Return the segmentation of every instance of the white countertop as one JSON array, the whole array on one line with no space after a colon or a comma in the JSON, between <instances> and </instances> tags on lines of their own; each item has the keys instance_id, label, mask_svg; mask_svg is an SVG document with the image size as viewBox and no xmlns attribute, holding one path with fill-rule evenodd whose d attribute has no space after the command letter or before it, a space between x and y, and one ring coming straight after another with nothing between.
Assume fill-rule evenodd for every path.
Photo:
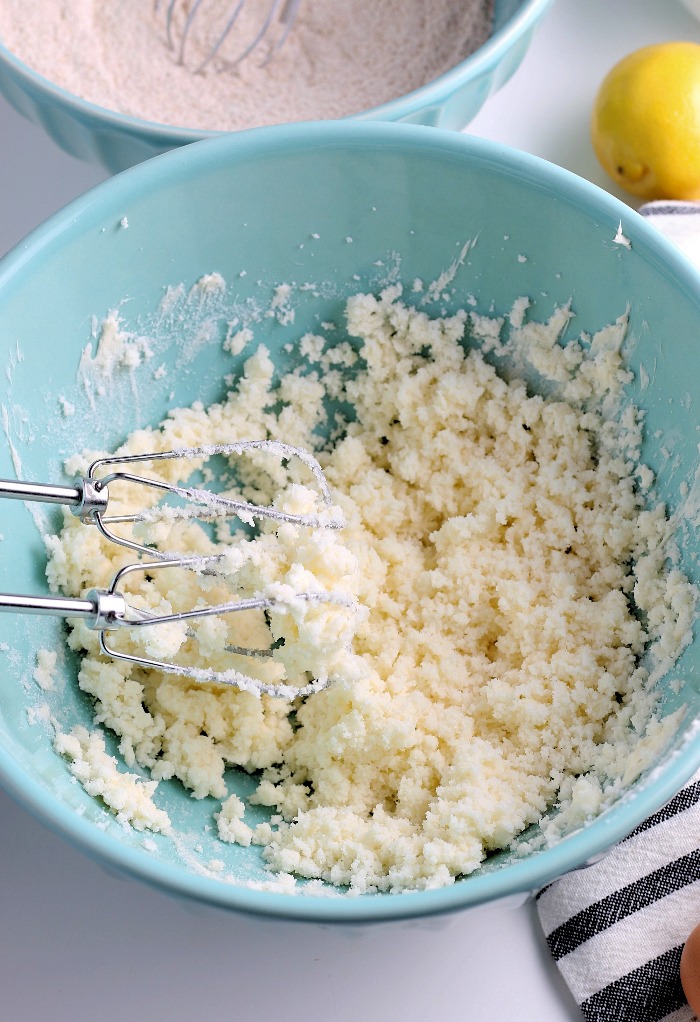
<instances>
[{"instance_id":1,"label":"white countertop","mask_svg":"<svg viewBox=\"0 0 700 1022\"><path fill-rule=\"evenodd\" d=\"M49 831L0 793L0 1017L11 1022L163 1019L176 1022L199 1018L211 1022L228 1018L323 1022L415 1022L435 1019L481 1021L512 1018L522 1022L579 1022L582 1018L549 958L531 904L514 910L497 906L440 921L386 926L348 935L328 927L260 921L185 904L138 883L113 877ZM509 144L552 161L625 198L604 176L589 145L588 123L592 99L602 77L620 57L642 45L678 37L700 42L700 26L677 0L556 0L516 76L489 102L468 129L473 134ZM0 254L5 252L48 215L107 176L106 171L71 159L0 100Z\"/></svg>"}]
</instances>

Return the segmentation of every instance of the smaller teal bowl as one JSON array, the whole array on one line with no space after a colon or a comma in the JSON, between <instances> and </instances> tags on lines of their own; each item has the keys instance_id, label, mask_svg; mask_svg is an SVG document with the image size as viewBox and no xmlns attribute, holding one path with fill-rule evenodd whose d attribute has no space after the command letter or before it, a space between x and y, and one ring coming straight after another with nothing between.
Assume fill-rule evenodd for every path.
<instances>
[{"instance_id":1,"label":"smaller teal bowl","mask_svg":"<svg viewBox=\"0 0 700 1022\"><path fill-rule=\"evenodd\" d=\"M267 309L280 284L293 281L294 320L264 317L254 332L279 368L294 364L299 339L322 323L336 323L341 337L346 299L361 290L385 287L387 276L405 281L409 301L415 280L446 282L427 309L437 315L470 306L478 313L506 316L521 296L531 297L531 317L540 322L571 301L576 332L595 333L630 309L630 396L645 412L646 437L641 457L657 474L658 491L670 514L698 508L698 409L700 405L700 274L673 246L642 217L600 189L539 159L463 134L418 126L344 120L263 128L200 142L146 162L101 184L48 221L0 262L0 365L5 381L0 477L63 481L62 460L87 446L111 451L137 427L157 424L171 408L221 399L226 375L240 372L245 353L234 358L222 345L234 309ZM440 890L344 897L329 889L304 895L254 888L267 879L259 848L224 845L210 830L217 799L192 800L178 782L162 781L156 795L174 823L179 842L126 829L74 780L65 761L53 751L51 717L64 732L76 724L92 727L92 704L76 685L77 663L66 651L66 634L56 620L0 614L0 783L36 816L104 864L176 894L233 910L337 924L413 918L460 910L536 889L610 848L671 797L700 766L700 636L695 636L668 678L659 682L663 715L687 708L655 762L614 805L557 844L536 847L537 827L517 849L490 856L476 872ZM45 552L36 520L24 504L7 500L0 508L0 592L46 592ZM95 342L94 326L115 308L133 335L158 339L157 359L113 379L108 388L85 390L84 351ZM193 305L185 318L173 314L162 337L153 333L166 289L184 284L184 295L204 275L218 272L228 282L227 303L202 330ZM32 678L40 648L60 651L55 689L44 692ZM692 521L678 550L681 566L697 583L700 540ZM228 788L245 797L253 783L250 775L229 771ZM209 876L186 850L197 846L204 861L222 860L222 873ZM476 238L466 259L456 258Z\"/></svg>"},{"instance_id":2,"label":"smaller teal bowl","mask_svg":"<svg viewBox=\"0 0 700 1022\"><path fill-rule=\"evenodd\" d=\"M31 69L0 42L0 91L18 112L41 127L63 150L80 159L101 164L112 172L117 172L171 149L222 133L167 125L143 120L92 104L64 90ZM503 86L518 68L528 48L534 32L553 0L496 0L492 35L483 46L449 71L418 89L372 109L358 112L352 116L364 120L398 121L461 130L474 118L488 97Z\"/></svg>"}]
</instances>

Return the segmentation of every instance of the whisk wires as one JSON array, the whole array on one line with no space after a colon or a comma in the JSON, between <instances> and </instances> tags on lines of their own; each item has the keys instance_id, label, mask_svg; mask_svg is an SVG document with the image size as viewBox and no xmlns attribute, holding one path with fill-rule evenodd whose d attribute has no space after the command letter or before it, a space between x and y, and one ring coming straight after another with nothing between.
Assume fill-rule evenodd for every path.
<instances>
[{"instance_id":1,"label":"whisk wires","mask_svg":"<svg viewBox=\"0 0 700 1022\"><path fill-rule=\"evenodd\" d=\"M271 0L267 5L263 19L249 43L237 47L233 42L225 54L226 45L235 34L234 29L242 27L241 19L248 0L237 0L219 31L214 33L205 48L204 58L192 68L194 74L202 74L217 57L221 56L221 68L229 71L234 69L262 46L276 27L279 31L262 64L268 63L285 42L294 24L301 0ZM195 41L198 23L205 22L205 28L209 25L210 17L202 0L192 0L189 4L181 0L168 0L165 9L165 38L167 46L175 55L176 64L186 66L188 46ZM161 0L154 0L154 13L158 13L161 7ZM203 38L203 32L199 32L197 38Z\"/></svg>"}]
</instances>

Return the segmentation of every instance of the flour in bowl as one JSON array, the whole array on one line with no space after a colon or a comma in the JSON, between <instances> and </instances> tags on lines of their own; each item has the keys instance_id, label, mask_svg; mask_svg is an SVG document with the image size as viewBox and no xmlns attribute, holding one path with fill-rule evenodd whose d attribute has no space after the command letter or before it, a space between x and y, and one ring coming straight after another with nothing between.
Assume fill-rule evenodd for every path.
<instances>
[{"instance_id":1,"label":"flour in bowl","mask_svg":"<svg viewBox=\"0 0 700 1022\"><path fill-rule=\"evenodd\" d=\"M154 780L177 777L196 798L214 796L219 839L259 847L271 871L324 881L355 893L440 887L474 871L489 853L506 847L559 801L572 827L595 813L639 774L667 740L677 720L658 720L658 676L668 671L690 637L695 610L694 588L669 557L672 541L664 507L654 498L651 476L640 464L641 414L622 398L630 376L621 355L626 316L595 334L558 344L572 311L557 309L547 324L528 320L526 301L519 301L505 321L467 311L436 319L404 303L399 286L348 300L346 336L303 338L304 367L277 380L267 350L252 343L243 377L220 404L175 410L159 428L139 431L126 442L127 452L189 447L227 440L276 437L315 451L347 523L327 557L315 530L292 537L306 570L352 595L364 612L345 621L329 688L293 703L104 660L93 635L78 622L68 640L83 656L78 683L95 701L95 721L117 733L125 762L147 768ZM61 537L51 541L50 583L71 595L110 577L125 556L67 514ZM208 596L200 576L181 571L177 583L151 579L134 594L146 606L185 606ZM234 765L258 776L251 803L270 807L270 823L250 827L242 800L228 790L225 770ZM182 548L200 552L254 542L182 524ZM541 394L517 375L505 380L487 360L490 352L548 383ZM257 560L258 584L293 568L294 547L279 558ZM254 473L247 482L253 496L272 499L264 486L298 484L281 470L272 481ZM355 408L351 422L336 421L324 398L329 392ZM222 636L211 634L206 656L213 666L223 657ZM292 678L304 673L307 653L285 665ZM274 551L280 532L271 526L262 543Z\"/></svg>"},{"instance_id":2,"label":"flour in bowl","mask_svg":"<svg viewBox=\"0 0 700 1022\"><path fill-rule=\"evenodd\" d=\"M265 47L231 72L217 73L216 62L202 74L193 73L211 40L232 10L231 0L207 0L198 11L197 31L192 33L190 66L180 66L165 42L165 8L169 5L133 0L113 4L92 0L37 0L29 6L22 0L8 0L0 5L0 38L5 46L37 72L68 91L99 106L155 122L197 129L233 130L267 124L347 116L398 98L443 74L483 44L491 32L494 0L381 0L305 0L286 44L267 63ZM270 3L247 1L235 32L238 40L250 39L255 25ZM190 6L183 0L180 11Z\"/></svg>"}]
</instances>

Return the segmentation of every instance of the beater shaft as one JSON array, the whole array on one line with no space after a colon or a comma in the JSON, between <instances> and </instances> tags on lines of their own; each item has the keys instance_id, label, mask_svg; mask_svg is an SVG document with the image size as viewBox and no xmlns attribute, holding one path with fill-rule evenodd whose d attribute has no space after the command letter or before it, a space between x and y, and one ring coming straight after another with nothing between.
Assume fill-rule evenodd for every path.
<instances>
[{"instance_id":1,"label":"beater shaft","mask_svg":"<svg viewBox=\"0 0 700 1022\"><path fill-rule=\"evenodd\" d=\"M97 480L85 478L75 482L73 486L69 486L12 480L0 480L0 498L5 498L69 506L77 516L85 520L94 517L96 513L106 510L108 499L108 489Z\"/></svg>"},{"instance_id":2,"label":"beater shaft","mask_svg":"<svg viewBox=\"0 0 700 1022\"><path fill-rule=\"evenodd\" d=\"M69 505L77 504L80 500L80 492L78 488L51 484L33 484L12 480L0 480L0 497Z\"/></svg>"},{"instance_id":3,"label":"beater shaft","mask_svg":"<svg viewBox=\"0 0 700 1022\"><path fill-rule=\"evenodd\" d=\"M62 597L34 596L0 593L0 612L16 612L43 615L92 619L97 614L97 607L95 602L89 599L81 599Z\"/></svg>"}]
</instances>

